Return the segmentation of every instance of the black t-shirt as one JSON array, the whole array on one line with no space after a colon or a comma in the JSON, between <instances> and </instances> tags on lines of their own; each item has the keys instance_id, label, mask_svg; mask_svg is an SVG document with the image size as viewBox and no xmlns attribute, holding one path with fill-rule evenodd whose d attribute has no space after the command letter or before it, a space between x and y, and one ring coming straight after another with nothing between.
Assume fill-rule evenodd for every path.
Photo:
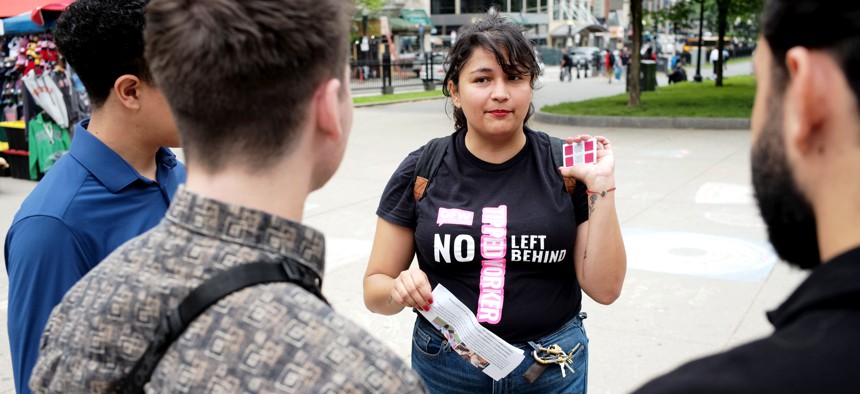
<instances>
[{"instance_id":1,"label":"black t-shirt","mask_svg":"<svg viewBox=\"0 0 860 394\"><path fill-rule=\"evenodd\" d=\"M523 342L537 339L556 330L580 311L581 290L577 281L573 261L573 248L576 236L576 226L587 220L587 203L584 185L578 181L572 202L553 163L547 135L526 129L527 142L522 150L505 163L494 164L481 161L465 148L465 130L458 131L452 139L440 168L427 187L426 197L416 204L409 187L414 175L415 165L423 147L410 154L400 165L385 188L377 214L386 221L415 230L415 245L419 266L427 275L433 288L440 282L475 313L482 325L509 342Z\"/></svg>"},{"instance_id":2,"label":"black t-shirt","mask_svg":"<svg viewBox=\"0 0 860 394\"><path fill-rule=\"evenodd\" d=\"M564 54L562 57L563 62L562 66L569 67L573 66L572 59L568 54Z\"/></svg>"}]
</instances>

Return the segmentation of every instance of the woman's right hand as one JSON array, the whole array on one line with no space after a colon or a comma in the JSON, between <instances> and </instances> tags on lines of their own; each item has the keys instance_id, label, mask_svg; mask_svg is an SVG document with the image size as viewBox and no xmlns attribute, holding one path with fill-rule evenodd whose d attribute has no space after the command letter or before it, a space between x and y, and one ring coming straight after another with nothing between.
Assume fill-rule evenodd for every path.
<instances>
[{"instance_id":1,"label":"woman's right hand","mask_svg":"<svg viewBox=\"0 0 860 394\"><path fill-rule=\"evenodd\" d=\"M401 272L395 280L390 294L388 300L389 304L396 303L406 307L411 307L426 311L429 311L432 301L432 290L428 279L425 273L417 268L412 268Z\"/></svg>"}]
</instances>

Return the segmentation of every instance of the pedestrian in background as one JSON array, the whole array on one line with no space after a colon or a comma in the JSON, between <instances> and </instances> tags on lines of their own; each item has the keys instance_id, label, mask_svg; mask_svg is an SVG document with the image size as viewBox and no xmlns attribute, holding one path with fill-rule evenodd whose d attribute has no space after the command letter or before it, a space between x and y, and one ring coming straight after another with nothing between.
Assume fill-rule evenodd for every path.
<instances>
[{"instance_id":1,"label":"pedestrian in background","mask_svg":"<svg viewBox=\"0 0 860 394\"><path fill-rule=\"evenodd\" d=\"M607 78L609 83L611 84L614 72L614 68L616 61L615 57L612 52L606 48L604 58L605 70L605 74Z\"/></svg>"},{"instance_id":2,"label":"pedestrian in background","mask_svg":"<svg viewBox=\"0 0 860 394\"><path fill-rule=\"evenodd\" d=\"M141 387L149 379L145 392L211 393L338 392L407 393L424 391L420 379L386 346L338 314L323 300L319 290L325 269L323 234L300 223L308 193L323 186L340 165L352 124L352 103L349 86L348 46L353 7L341 0L153 0L146 9L146 56L176 118L190 167L187 186L180 188L163 221L147 233L124 244L72 288L52 315L42 339L41 353L30 384L36 392L123 392ZM207 307L182 331L177 323L190 315L174 315L178 304L203 282L221 290L262 267L296 278L294 282L273 282L241 288ZM151 347L164 348L163 358L148 358L141 365L155 367L151 376L129 374L136 361ZM161 321L168 322L177 339L153 342ZM88 6L92 1L78 0L74 5Z\"/></svg>"},{"instance_id":3,"label":"pedestrian in background","mask_svg":"<svg viewBox=\"0 0 860 394\"><path fill-rule=\"evenodd\" d=\"M457 354L443 335L419 314L413 332L412 367L421 375L431 392L489 393L502 387L512 392L557 393L586 392L588 344L581 312L582 291L601 304L612 304L619 296L626 271L626 258L614 201L615 179L612 144L606 137L599 137L598 163L559 168L555 165L549 136L524 126L533 112L532 99L538 68L520 24L501 16L493 7L484 19L463 27L448 55L449 65L442 90L452 101L456 133L442 140L444 151L438 171L422 191L415 188L416 164L425 148L410 153L389 180L380 202L376 233L364 281L364 304L375 313L393 315L407 308L432 309L432 289L442 284L473 312L481 324L504 340L530 354L529 341L547 346L557 343L566 353L580 346L572 365L575 372L564 377L555 366L545 371L530 385L523 375L536 360L528 356L511 374L497 382ZM482 272L495 263L505 276L489 285ZM446 223L443 214L454 210L472 218L463 223ZM564 178L577 181L572 195L566 191ZM522 238L541 239L540 244L518 245ZM498 259L490 261L490 245L507 245L493 252ZM575 143L591 137L582 135L566 140ZM491 294L504 294L503 298L489 303ZM488 230L500 238L491 242ZM417 255L418 267L409 268Z\"/></svg>"},{"instance_id":4,"label":"pedestrian in background","mask_svg":"<svg viewBox=\"0 0 860 394\"><path fill-rule=\"evenodd\" d=\"M762 34L753 59L757 76L752 121L752 177L755 196L771 242L779 257L793 267L810 270L810 274L784 302L767 316L774 327L773 334L722 353L690 362L642 387L638 393L849 393L860 389L860 256L860 79L860 3L807 0L771 0L766 3L762 18Z\"/></svg>"},{"instance_id":5,"label":"pedestrian in background","mask_svg":"<svg viewBox=\"0 0 860 394\"><path fill-rule=\"evenodd\" d=\"M625 46L621 49L621 53L620 57L622 66L626 68L628 65L630 58L629 49Z\"/></svg>"},{"instance_id":6,"label":"pedestrian in background","mask_svg":"<svg viewBox=\"0 0 860 394\"><path fill-rule=\"evenodd\" d=\"M28 382L39 351L40 337L51 312L71 287L121 244L155 226L164 215L179 184L185 182L185 168L168 148L179 146L179 138L174 121L160 88L152 79L144 54L143 32L145 0L80 0L71 4L60 16L54 36L60 52L81 79L92 102L92 115L78 124L68 153L55 163L22 204L14 219L6 237L4 254L9 281L8 310L8 331L16 391L20 394L29 393Z\"/></svg>"},{"instance_id":7,"label":"pedestrian in background","mask_svg":"<svg viewBox=\"0 0 860 394\"><path fill-rule=\"evenodd\" d=\"M713 77L715 78L717 77L720 66L719 61L719 57L720 53L719 52L715 47L710 53L709 57L713 67Z\"/></svg>"},{"instance_id":8,"label":"pedestrian in background","mask_svg":"<svg viewBox=\"0 0 860 394\"><path fill-rule=\"evenodd\" d=\"M569 54L564 50L562 50L562 60L561 64L562 70L560 78L560 81L563 81L566 75L569 82L572 81L572 72L573 62Z\"/></svg>"}]
</instances>

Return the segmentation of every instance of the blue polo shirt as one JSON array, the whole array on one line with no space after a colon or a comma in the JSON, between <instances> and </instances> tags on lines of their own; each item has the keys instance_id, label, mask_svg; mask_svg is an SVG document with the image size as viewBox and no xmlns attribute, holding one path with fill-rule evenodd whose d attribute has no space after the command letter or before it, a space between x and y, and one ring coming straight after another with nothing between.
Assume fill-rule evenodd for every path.
<instances>
[{"instance_id":1,"label":"blue polo shirt","mask_svg":"<svg viewBox=\"0 0 860 394\"><path fill-rule=\"evenodd\" d=\"M57 161L22 204L14 219L5 241L5 259L9 282L8 309L8 330L16 390L20 394L29 392L28 381L38 355L41 334L52 310L72 286L118 246L155 226L162 218L179 184L185 182L185 169L169 149L161 148L156 155L157 167L155 181L143 177L125 160L86 130L89 119L77 125L69 152Z\"/></svg>"}]
</instances>

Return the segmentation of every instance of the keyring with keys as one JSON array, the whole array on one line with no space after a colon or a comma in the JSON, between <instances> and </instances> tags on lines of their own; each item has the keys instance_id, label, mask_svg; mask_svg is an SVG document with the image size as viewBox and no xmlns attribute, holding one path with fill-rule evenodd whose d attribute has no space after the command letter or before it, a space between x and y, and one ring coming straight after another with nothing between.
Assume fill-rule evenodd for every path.
<instances>
[{"instance_id":1,"label":"keyring with keys","mask_svg":"<svg viewBox=\"0 0 860 394\"><path fill-rule=\"evenodd\" d=\"M528 369L524 375L525 379L530 383L537 379L550 364L559 364L563 378L567 378L565 369L569 369L572 373L576 373L571 365L575 357L583 348L579 342L566 354L559 345L555 344L548 347L544 347L539 344L528 342L534 348L532 355L536 362Z\"/></svg>"}]
</instances>

